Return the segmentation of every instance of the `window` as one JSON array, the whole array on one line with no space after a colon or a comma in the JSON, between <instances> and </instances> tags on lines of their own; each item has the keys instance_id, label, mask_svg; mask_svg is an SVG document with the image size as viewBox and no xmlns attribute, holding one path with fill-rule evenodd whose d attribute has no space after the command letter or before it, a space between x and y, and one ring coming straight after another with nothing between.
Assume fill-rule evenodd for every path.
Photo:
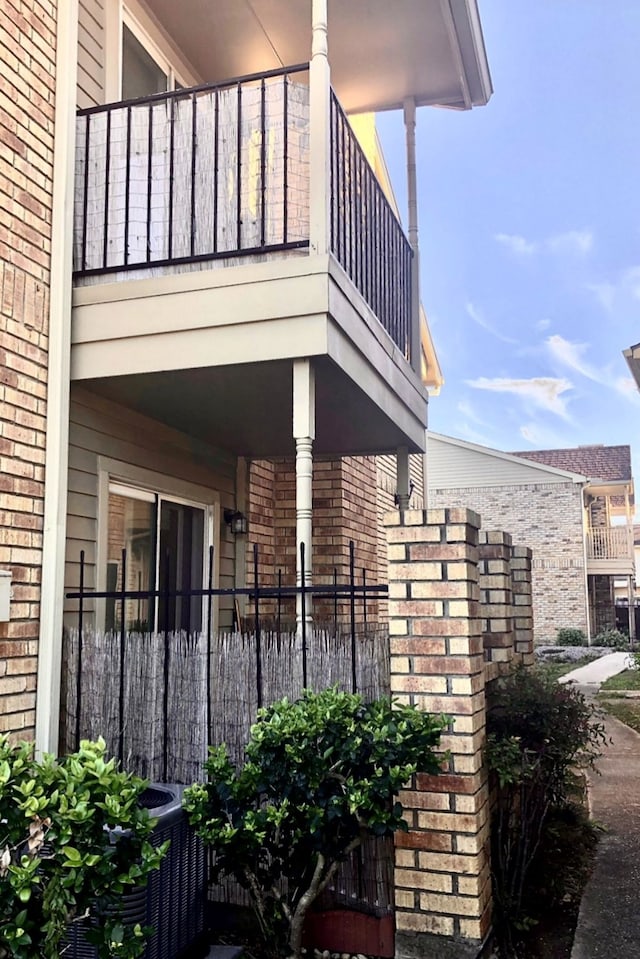
<instances>
[{"instance_id":1,"label":"window","mask_svg":"<svg viewBox=\"0 0 640 959\"><path fill-rule=\"evenodd\" d=\"M167 589L168 595L152 598L142 596L128 599L124 604L124 629L135 631L169 630L200 631L203 626L203 596L177 595L204 588L205 552L208 545L208 511L206 506L177 499L147 490L110 481L108 490L106 578L106 591L126 590L140 593ZM105 601L105 627L113 631L122 627L122 603L115 597Z\"/></svg>"},{"instance_id":2,"label":"window","mask_svg":"<svg viewBox=\"0 0 640 959\"><path fill-rule=\"evenodd\" d=\"M123 12L121 48L121 99L127 100L183 88L190 78L181 77L168 58L145 31L129 11L125 8Z\"/></svg>"}]
</instances>

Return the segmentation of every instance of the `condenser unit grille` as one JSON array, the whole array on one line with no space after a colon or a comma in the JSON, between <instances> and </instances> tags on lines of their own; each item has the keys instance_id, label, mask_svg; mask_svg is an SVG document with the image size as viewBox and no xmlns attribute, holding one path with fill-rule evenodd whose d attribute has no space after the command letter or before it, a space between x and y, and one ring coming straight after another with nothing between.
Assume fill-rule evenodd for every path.
<instances>
[{"instance_id":1,"label":"condenser unit grille","mask_svg":"<svg viewBox=\"0 0 640 959\"><path fill-rule=\"evenodd\" d=\"M155 931L147 942L143 959L177 959L203 935L205 930L206 864L205 853L201 842L189 826L181 804L183 787L153 784L141 797L141 802L158 821L151 838L154 847L170 839L170 846L159 870L151 874L146 888L133 890L123 898L121 917L127 925L153 926ZM87 927L85 922L72 924L64 955L74 959L97 959L97 950L86 941L85 932Z\"/></svg>"}]
</instances>

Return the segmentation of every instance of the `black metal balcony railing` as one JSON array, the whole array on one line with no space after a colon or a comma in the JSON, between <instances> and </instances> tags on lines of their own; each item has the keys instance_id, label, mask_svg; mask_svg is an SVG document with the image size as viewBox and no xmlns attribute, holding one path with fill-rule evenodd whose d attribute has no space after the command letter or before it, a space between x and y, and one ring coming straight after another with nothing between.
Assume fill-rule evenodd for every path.
<instances>
[{"instance_id":1,"label":"black metal balcony railing","mask_svg":"<svg viewBox=\"0 0 640 959\"><path fill-rule=\"evenodd\" d=\"M74 274L77 280L109 274L157 275L158 269L192 269L203 263L298 251L309 247L309 102L308 63L292 67L79 111L77 119L74 228ZM402 229L333 91L331 97L330 241L333 254L405 357L410 359L411 277L412 251Z\"/></svg>"},{"instance_id":2,"label":"black metal balcony railing","mask_svg":"<svg viewBox=\"0 0 640 959\"><path fill-rule=\"evenodd\" d=\"M331 97L331 246L334 254L357 288L406 358L410 359L411 313L411 274L413 253L406 236L333 91Z\"/></svg>"},{"instance_id":3,"label":"black metal balcony railing","mask_svg":"<svg viewBox=\"0 0 640 959\"><path fill-rule=\"evenodd\" d=\"M79 111L77 123L74 266L77 277L300 248L308 245L308 84L296 78L309 70L307 64L291 68Z\"/></svg>"}]
</instances>

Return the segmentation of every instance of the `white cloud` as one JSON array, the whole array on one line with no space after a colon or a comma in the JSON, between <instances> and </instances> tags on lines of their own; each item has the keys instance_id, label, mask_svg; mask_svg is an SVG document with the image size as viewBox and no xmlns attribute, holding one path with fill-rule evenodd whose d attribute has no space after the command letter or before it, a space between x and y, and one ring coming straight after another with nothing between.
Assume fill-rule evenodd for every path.
<instances>
[{"instance_id":1,"label":"white cloud","mask_svg":"<svg viewBox=\"0 0 640 959\"><path fill-rule=\"evenodd\" d=\"M546 239L545 244L545 248L550 252L556 254L570 254L585 255L590 252L593 247L594 238L592 232L586 229L584 230L572 230L562 233L554 235Z\"/></svg>"},{"instance_id":2,"label":"white cloud","mask_svg":"<svg viewBox=\"0 0 640 959\"><path fill-rule=\"evenodd\" d=\"M541 252L564 256L569 255L585 256L592 250L594 243L594 236L591 230L584 229L580 230L570 230L549 236L539 241L530 240L518 234L499 233L494 235L495 240L505 246L515 255L525 257Z\"/></svg>"},{"instance_id":3,"label":"white cloud","mask_svg":"<svg viewBox=\"0 0 640 959\"><path fill-rule=\"evenodd\" d=\"M614 389L621 395L636 405L640 405L640 393L634 379L630 376L619 376L613 383Z\"/></svg>"},{"instance_id":4,"label":"white cloud","mask_svg":"<svg viewBox=\"0 0 640 959\"><path fill-rule=\"evenodd\" d=\"M615 284L606 282L594 283L586 285L588 290L594 293L604 310L608 313L612 313L617 293L617 288Z\"/></svg>"},{"instance_id":5,"label":"white cloud","mask_svg":"<svg viewBox=\"0 0 640 959\"><path fill-rule=\"evenodd\" d=\"M549 328L551 324L551 320L547 318L544 318L536 322L536 329L541 332Z\"/></svg>"},{"instance_id":6,"label":"white cloud","mask_svg":"<svg viewBox=\"0 0 640 959\"><path fill-rule=\"evenodd\" d=\"M636 266L628 269L624 272L622 279L624 284L635 299L640 299L640 266Z\"/></svg>"},{"instance_id":7,"label":"white cloud","mask_svg":"<svg viewBox=\"0 0 640 959\"><path fill-rule=\"evenodd\" d=\"M487 332L503 342L514 345L518 342L514 339L503 334L487 321L481 311L469 300L465 305L465 309L470 318L479 326Z\"/></svg>"},{"instance_id":8,"label":"white cloud","mask_svg":"<svg viewBox=\"0 0 640 959\"><path fill-rule=\"evenodd\" d=\"M485 427L488 425L478 414L473 406L466 400L460 400L457 405L457 410L469 420L479 426Z\"/></svg>"},{"instance_id":9,"label":"white cloud","mask_svg":"<svg viewBox=\"0 0 640 959\"><path fill-rule=\"evenodd\" d=\"M599 370L584 360L583 355L589 348L589 344L573 343L565 339L557 333L547 338L546 345L552 357L561 364L598 383L605 383L609 380L604 370Z\"/></svg>"},{"instance_id":10,"label":"white cloud","mask_svg":"<svg viewBox=\"0 0 640 959\"><path fill-rule=\"evenodd\" d=\"M527 379L503 378L491 378L481 377L475 380L467 381L467 385L477 389L503 393L511 393L526 402L568 420L569 416L563 394L572 389L572 383L564 378L538 377Z\"/></svg>"},{"instance_id":11,"label":"white cloud","mask_svg":"<svg viewBox=\"0 0 640 959\"><path fill-rule=\"evenodd\" d=\"M499 233L494 236L497 241L505 246L515 254L521 256L525 256L533 254L537 249L537 244L527 240L520 235Z\"/></svg>"},{"instance_id":12,"label":"white cloud","mask_svg":"<svg viewBox=\"0 0 640 959\"><path fill-rule=\"evenodd\" d=\"M565 446L565 440L556 433L541 426L533 421L522 425L519 430L521 436L530 444L538 447L555 448Z\"/></svg>"}]
</instances>

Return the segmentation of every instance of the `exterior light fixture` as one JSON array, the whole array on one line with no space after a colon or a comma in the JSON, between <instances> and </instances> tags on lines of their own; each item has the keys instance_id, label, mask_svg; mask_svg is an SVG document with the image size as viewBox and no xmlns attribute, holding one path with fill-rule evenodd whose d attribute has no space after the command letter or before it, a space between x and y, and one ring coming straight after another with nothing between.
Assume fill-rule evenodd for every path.
<instances>
[{"instance_id":1,"label":"exterior light fixture","mask_svg":"<svg viewBox=\"0 0 640 959\"><path fill-rule=\"evenodd\" d=\"M231 532L235 535L242 535L248 533L248 525L246 516L239 511L235 511L230 509L224 509L224 520Z\"/></svg>"}]
</instances>

